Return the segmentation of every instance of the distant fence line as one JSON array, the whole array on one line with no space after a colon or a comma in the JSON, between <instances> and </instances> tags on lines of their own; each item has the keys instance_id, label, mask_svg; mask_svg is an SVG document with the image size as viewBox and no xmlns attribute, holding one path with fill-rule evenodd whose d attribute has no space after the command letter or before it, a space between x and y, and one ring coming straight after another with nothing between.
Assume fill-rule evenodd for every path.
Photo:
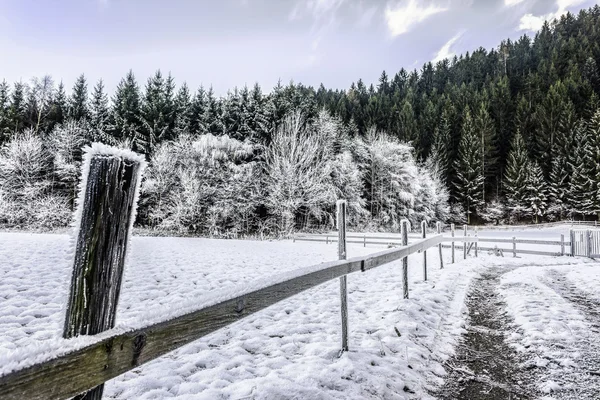
<instances>
[{"instance_id":1,"label":"distant fence line","mask_svg":"<svg viewBox=\"0 0 600 400\"><path fill-rule=\"evenodd\" d=\"M560 234L560 240L521 239L516 237L508 238L478 237L478 232L469 231L467 225L463 225L462 236L457 236L454 224L449 224L450 236L444 236L443 242L452 244L443 244L442 247L452 249L452 263L455 263L455 249L463 249L463 259L474 249L475 256L478 251L493 251L503 255L512 254L514 258L519 254L554 256L577 255L586 256L595 255L600 258L600 235L589 234L590 240L585 242L590 244L590 251L583 250L583 244L577 244L577 250L573 247L576 242L572 240L566 241L564 235ZM381 236L370 234L349 234L347 238L354 238L346 243L369 245L378 245L397 246L401 244L401 236ZM300 234L293 237L293 241L303 241L333 243L337 241L334 234ZM560 246L560 251L544 251L519 248L518 244L545 246ZM489 247L479 245L479 243L501 243L512 244L511 248ZM409 239L418 239L422 234L409 234ZM461 245L454 245L455 242L461 242ZM469 232L473 233L472 237Z\"/></svg>"}]
</instances>

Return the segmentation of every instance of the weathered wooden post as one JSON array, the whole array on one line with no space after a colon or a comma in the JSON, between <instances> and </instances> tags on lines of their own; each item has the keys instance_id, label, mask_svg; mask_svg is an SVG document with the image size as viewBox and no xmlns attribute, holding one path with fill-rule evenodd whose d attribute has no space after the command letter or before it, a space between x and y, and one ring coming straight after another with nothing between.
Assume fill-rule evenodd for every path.
<instances>
[{"instance_id":1,"label":"weathered wooden post","mask_svg":"<svg viewBox=\"0 0 600 400\"><path fill-rule=\"evenodd\" d=\"M366 233L363 238L363 247L366 247Z\"/></svg>"},{"instance_id":2,"label":"weathered wooden post","mask_svg":"<svg viewBox=\"0 0 600 400\"><path fill-rule=\"evenodd\" d=\"M561 234L561 256L564 256L565 254L565 245L564 234Z\"/></svg>"},{"instance_id":3,"label":"weathered wooden post","mask_svg":"<svg viewBox=\"0 0 600 400\"><path fill-rule=\"evenodd\" d=\"M466 261L467 255L467 243L466 239L467 235L467 225L463 225L463 234L464 238L463 245L463 257Z\"/></svg>"},{"instance_id":4,"label":"weathered wooden post","mask_svg":"<svg viewBox=\"0 0 600 400\"><path fill-rule=\"evenodd\" d=\"M517 258L516 247L516 237L513 237L512 239L513 243L512 241L513 247L513 257Z\"/></svg>"},{"instance_id":5,"label":"weathered wooden post","mask_svg":"<svg viewBox=\"0 0 600 400\"><path fill-rule=\"evenodd\" d=\"M404 257L402 260L403 287L403 299L409 299L408 276L408 257ZM408 246L408 220L401 220L401 228L402 246Z\"/></svg>"},{"instance_id":6,"label":"weathered wooden post","mask_svg":"<svg viewBox=\"0 0 600 400\"><path fill-rule=\"evenodd\" d=\"M476 259L478 256L478 234L479 233L475 232L475 241L474 243L475 255Z\"/></svg>"},{"instance_id":7,"label":"weathered wooden post","mask_svg":"<svg viewBox=\"0 0 600 400\"><path fill-rule=\"evenodd\" d=\"M337 217L338 239L338 256L339 260L346 260L347 256L346 239L346 200L337 200ZM347 276L345 275L340 277L340 287L341 309L342 331L342 352L348 351L348 314L347 291Z\"/></svg>"},{"instance_id":8,"label":"weathered wooden post","mask_svg":"<svg viewBox=\"0 0 600 400\"><path fill-rule=\"evenodd\" d=\"M141 180L141 174L145 164L143 157L132 152L114 148L95 143L85 150L82 178L76 215L81 219L76 224L74 264L63 334L64 338L70 338L81 335L94 335L114 327L124 267L131 230L135 217L134 212ZM78 396L77 399L101 399L103 391L103 384Z\"/></svg>"},{"instance_id":9,"label":"weathered wooden post","mask_svg":"<svg viewBox=\"0 0 600 400\"><path fill-rule=\"evenodd\" d=\"M427 281L427 257L426 250L423 250L423 271L424 281ZM425 239L426 237L426 229L427 225L425 221L422 221L421 225L422 233L422 238Z\"/></svg>"},{"instance_id":10,"label":"weathered wooden post","mask_svg":"<svg viewBox=\"0 0 600 400\"><path fill-rule=\"evenodd\" d=\"M442 248L442 244L441 242L438 246L440 259L440 269L443 269L444 265L443 263ZM437 228L437 234L440 235L442 234L442 224L439 220L436 224Z\"/></svg>"},{"instance_id":11,"label":"weathered wooden post","mask_svg":"<svg viewBox=\"0 0 600 400\"><path fill-rule=\"evenodd\" d=\"M453 265L455 262L455 243L453 240L451 243L451 258ZM451 236L454 237L455 237L455 224L451 224Z\"/></svg>"}]
</instances>

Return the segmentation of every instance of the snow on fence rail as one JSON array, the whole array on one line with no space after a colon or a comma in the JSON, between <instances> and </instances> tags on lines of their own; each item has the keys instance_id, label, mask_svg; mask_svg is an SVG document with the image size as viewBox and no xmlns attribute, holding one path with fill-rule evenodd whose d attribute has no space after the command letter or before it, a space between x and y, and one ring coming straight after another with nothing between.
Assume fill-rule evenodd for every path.
<instances>
[{"instance_id":1,"label":"snow on fence rail","mask_svg":"<svg viewBox=\"0 0 600 400\"><path fill-rule=\"evenodd\" d=\"M403 236L401 247L346 260L345 235L345 204L338 204L339 260L286 273L266 286L247 286L244 291L231 294L226 298L218 298L195 311L131 331L110 333L114 325L116 304L121 283L121 277L131 225L135 212L135 205L143 162L122 152L109 153L104 147L104 152L87 154L84 168L78 214L80 218L69 307L65 325L65 338L86 334L92 335L105 331L97 337L90 336L91 343L81 347L64 342L67 349L59 355L49 352L35 355L35 362L14 369L0 376L0 396L3 400L24 399L63 399L75 396L79 399L101 399L103 383L141 365L285 299L339 277L342 300L342 351L348 349L345 275L352 273L363 272L397 260L403 259L404 298L408 298L407 256L441 244L444 239L442 235L423 237L411 244L407 243L407 221L402 222ZM109 224L107 220L120 214L120 220Z\"/></svg>"}]
</instances>

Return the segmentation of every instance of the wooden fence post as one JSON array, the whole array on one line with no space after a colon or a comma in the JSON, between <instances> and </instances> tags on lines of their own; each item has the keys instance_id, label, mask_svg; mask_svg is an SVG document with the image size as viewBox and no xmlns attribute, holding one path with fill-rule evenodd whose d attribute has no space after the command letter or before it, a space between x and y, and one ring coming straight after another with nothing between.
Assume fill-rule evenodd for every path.
<instances>
[{"instance_id":1,"label":"wooden fence post","mask_svg":"<svg viewBox=\"0 0 600 400\"><path fill-rule=\"evenodd\" d=\"M81 335L94 335L114 327L128 243L134 218L134 210L144 165L143 158L135 153L96 144L86 150L83 171L81 191L77 207L77 214L81 220L75 222L77 227L73 270L63 333L63 337L67 339ZM100 385L75 398L90 400L101 399L104 385Z\"/></svg>"},{"instance_id":2,"label":"wooden fence post","mask_svg":"<svg viewBox=\"0 0 600 400\"><path fill-rule=\"evenodd\" d=\"M591 258L592 253L591 248L591 232L588 228L586 231L586 253L587 257Z\"/></svg>"},{"instance_id":3,"label":"wooden fence post","mask_svg":"<svg viewBox=\"0 0 600 400\"><path fill-rule=\"evenodd\" d=\"M467 225L463 225L463 235L465 238L465 240L463 242L463 258L466 259L467 255L467 243L466 239L467 235Z\"/></svg>"},{"instance_id":4,"label":"wooden fence post","mask_svg":"<svg viewBox=\"0 0 600 400\"><path fill-rule=\"evenodd\" d=\"M424 281L427 281L427 254L426 250L423 250L423 271ZM426 237L426 229L427 225L425 221L422 221L421 225L422 233L422 238L425 239Z\"/></svg>"},{"instance_id":5,"label":"wooden fence post","mask_svg":"<svg viewBox=\"0 0 600 400\"><path fill-rule=\"evenodd\" d=\"M570 256L572 256L572 258L575 254L575 237L574 232L571 228L570 233Z\"/></svg>"},{"instance_id":6,"label":"wooden fence post","mask_svg":"<svg viewBox=\"0 0 600 400\"><path fill-rule=\"evenodd\" d=\"M517 258L516 247L516 237L514 237L512 238L513 244L513 257Z\"/></svg>"},{"instance_id":7,"label":"wooden fence post","mask_svg":"<svg viewBox=\"0 0 600 400\"><path fill-rule=\"evenodd\" d=\"M364 245L363 247L366 247L366 239L367 241L366 237L366 233L364 236L363 246Z\"/></svg>"},{"instance_id":8,"label":"wooden fence post","mask_svg":"<svg viewBox=\"0 0 600 400\"><path fill-rule=\"evenodd\" d=\"M475 252L475 256L477 259L478 255L478 234L479 233L475 232L475 240L474 244Z\"/></svg>"},{"instance_id":9,"label":"wooden fence post","mask_svg":"<svg viewBox=\"0 0 600 400\"><path fill-rule=\"evenodd\" d=\"M451 243L451 258L453 265L455 262L455 243L453 240ZM455 237L455 224L451 224L451 236L454 237Z\"/></svg>"},{"instance_id":10,"label":"wooden fence post","mask_svg":"<svg viewBox=\"0 0 600 400\"><path fill-rule=\"evenodd\" d=\"M347 256L346 241L346 200L337 200L337 216L338 238L338 260L346 260ZM341 314L342 326L342 347L341 352L348 351L348 312L347 289L347 276L345 275L340 277Z\"/></svg>"},{"instance_id":11,"label":"wooden fence post","mask_svg":"<svg viewBox=\"0 0 600 400\"><path fill-rule=\"evenodd\" d=\"M404 257L402 260L403 287L403 299L409 299L408 276L408 257ZM402 246L408 246L408 221L406 220L401 221L401 226Z\"/></svg>"},{"instance_id":12,"label":"wooden fence post","mask_svg":"<svg viewBox=\"0 0 600 400\"><path fill-rule=\"evenodd\" d=\"M441 242L438 246L440 259L440 269L443 269L444 265L443 262L442 249L442 245ZM442 232L442 224L439 220L436 224L437 228L437 233L439 236Z\"/></svg>"},{"instance_id":13,"label":"wooden fence post","mask_svg":"<svg viewBox=\"0 0 600 400\"><path fill-rule=\"evenodd\" d=\"M564 234L561 234L561 256L564 256L565 254L565 245Z\"/></svg>"}]
</instances>

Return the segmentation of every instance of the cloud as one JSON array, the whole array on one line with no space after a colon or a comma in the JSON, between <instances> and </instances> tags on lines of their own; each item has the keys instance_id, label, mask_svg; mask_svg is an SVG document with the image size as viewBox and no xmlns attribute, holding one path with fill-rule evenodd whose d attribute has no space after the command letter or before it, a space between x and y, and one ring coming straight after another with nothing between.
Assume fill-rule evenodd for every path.
<instances>
[{"instance_id":1,"label":"cloud","mask_svg":"<svg viewBox=\"0 0 600 400\"><path fill-rule=\"evenodd\" d=\"M449 59L454 57L456 54L453 49L454 44L464 35L464 31L458 33L442 46L432 61L434 64L447 58Z\"/></svg>"},{"instance_id":2,"label":"cloud","mask_svg":"<svg viewBox=\"0 0 600 400\"><path fill-rule=\"evenodd\" d=\"M537 31L541 29L545 21L551 21L560 17L568 12L568 8L580 5L586 1L584 0L556 0L557 11L544 15L536 16L530 13L526 14L521 17L519 26L519 30L533 31ZM511 0L504 0L509 1Z\"/></svg>"},{"instance_id":3,"label":"cloud","mask_svg":"<svg viewBox=\"0 0 600 400\"><path fill-rule=\"evenodd\" d=\"M447 11L448 7L441 7L432 3L424 7L423 1L411 0L402 0L394 7L387 6L385 13L387 24L392 37L398 36L408 32L417 24L436 14Z\"/></svg>"},{"instance_id":4,"label":"cloud","mask_svg":"<svg viewBox=\"0 0 600 400\"><path fill-rule=\"evenodd\" d=\"M504 0L504 5L508 7L511 7L519 4L525 1L526 0Z\"/></svg>"}]
</instances>

